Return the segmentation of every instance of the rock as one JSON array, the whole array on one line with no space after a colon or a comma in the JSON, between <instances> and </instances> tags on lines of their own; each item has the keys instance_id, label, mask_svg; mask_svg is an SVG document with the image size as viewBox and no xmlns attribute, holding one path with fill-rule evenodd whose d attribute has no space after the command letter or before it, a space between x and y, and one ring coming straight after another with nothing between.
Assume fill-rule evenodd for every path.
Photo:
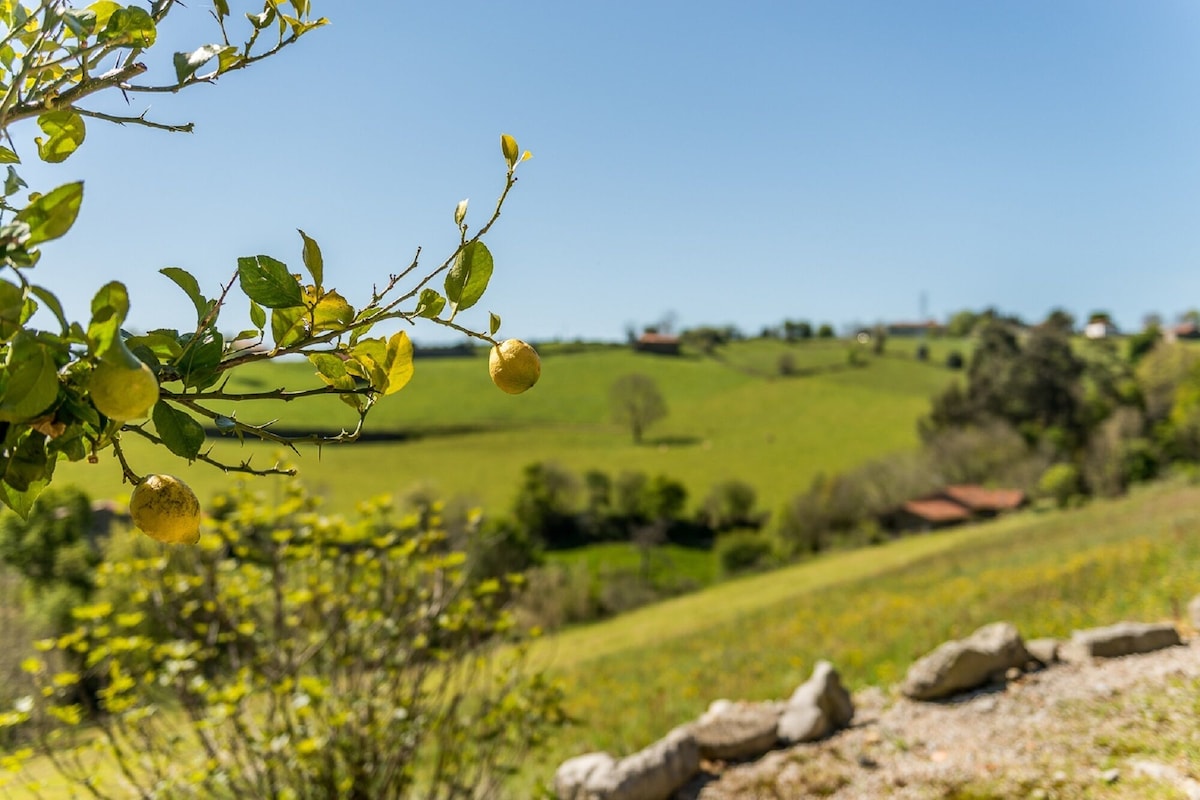
<instances>
[{"instance_id":1,"label":"rock","mask_svg":"<svg viewBox=\"0 0 1200 800\"><path fill-rule=\"evenodd\" d=\"M699 747L688 726L682 726L671 731L667 736L640 751L604 768L600 764L588 774L583 786L574 796L574 800L665 800L687 783L699 768Z\"/></svg>"},{"instance_id":2,"label":"rock","mask_svg":"<svg viewBox=\"0 0 1200 800\"><path fill-rule=\"evenodd\" d=\"M1188 605L1188 615L1191 626L1194 631L1200 631L1200 594L1191 599Z\"/></svg>"},{"instance_id":3,"label":"rock","mask_svg":"<svg viewBox=\"0 0 1200 800\"><path fill-rule=\"evenodd\" d=\"M1059 660L1058 652L1060 643L1056 638L1037 638L1024 643L1027 651L1033 659L1043 666L1051 666Z\"/></svg>"},{"instance_id":4,"label":"rock","mask_svg":"<svg viewBox=\"0 0 1200 800\"><path fill-rule=\"evenodd\" d=\"M777 741L777 725L783 706L775 703L732 703L726 700L714 702L706 713L689 727L696 740L701 758L726 761L757 758L772 749Z\"/></svg>"},{"instance_id":5,"label":"rock","mask_svg":"<svg viewBox=\"0 0 1200 800\"><path fill-rule=\"evenodd\" d=\"M828 661L819 661L815 667L811 678L795 690L779 718L777 732L780 739L789 744L812 741L822 738L849 724L854 715L854 706L850 695L841 683L838 673Z\"/></svg>"},{"instance_id":6,"label":"rock","mask_svg":"<svg viewBox=\"0 0 1200 800\"><path fill-rule=\"evenodd\" d=\"M1181 644L1181 639L1177 629L1170 623L1145 623L1123 622L1113 625L1074 632L1068 647L1071 657L1109 658L1149 652Z\"/></svg>"},{"instance_id":7,"label":"rock","mask_svg":"<svg viewBox=\"0 0 1200 800\"><path fill-rule=\"evenodd\" d=\"M984 685L1011 667L1019 667L1031 659L1015 626L1006 622L996 622L981 628L965 639L946 642L913 664L910 668L900 690L908 697L917 700L931 700L947 697L959 692Z\"/></svg>"},{"instance_id":8,"label":"rock","mask_svg":"<svg viewBox=\"0 0 1200 800\"><path fill-rule=\"evenodd\" d=\"M560 800L584 800L583 789L589 777L597 771L609 772L616 763L612 756L604 752L593 752L569 759L561 764L555 773L553 783L556 796Z\"/></svg>"},{"instance_id":9,"label":"rock","mask_svg":"<svg viewBox=\"0 0 1200 800\"><path fill-rule=\"evenodd\" d=\"M1116 768L1111 768L1101 773L1100 777L1103 782L1107 784L1112 784L1117 782L1120 778L1120 770Z\"/></svg>"}]
</instances>

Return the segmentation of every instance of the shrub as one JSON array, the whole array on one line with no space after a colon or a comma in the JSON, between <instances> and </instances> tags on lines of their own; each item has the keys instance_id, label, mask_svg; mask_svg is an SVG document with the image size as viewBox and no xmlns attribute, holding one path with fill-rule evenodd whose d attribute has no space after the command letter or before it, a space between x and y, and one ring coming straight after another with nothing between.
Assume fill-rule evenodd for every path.
<instances>
[{"instance_id":1,"label":"shrub","mask_svg":"<svg viewBox=\"0 0 1200 800\"><path fill-rule=\"evenodd\" d=\"M773 562L774 547L770 538L762 532L755 530L735 530L718 536L714 547L721 574L727 577L765 568Z\"/></svg>"},{"instance_id":2,"label":"shrub","mask_svg":"<svg viewBox=\"0 0 1200 800\"><path fill-rule=\"evenodd\" d=\"M538 539L551 549L574 546L582 542L581 531L574 512L579 487L575 475L564 468L552 462L538 462L525 467L521 483L514 502L513 515L517 523L532 537Z\"/></svg>"},{"instance_id":3,"label":"shrub","mask_svg":"<svg viewBox=\"0 0 1200 800\"><path fill-rule=\"evenodd\" d=\"M504 775L562 719L559 691L539 673L528 671L512 615L502 602L504 584L494 579L472 583L464 568L465 554L446 551L441 533L397 526L384 503L365 504L359 519L351 522L320 514L310 496L294 486L278 507L241 489L225 499L222 518L196 548L167 550L147 544L153 555L103 563L97 573L101 602L75 609L76 631L43 644L51 653L68 649L85 655L86 669L55 673L40 659L28 666L40 689L0 720L7 725L44 725L50 732L37 740L62 774L97 797L126 796L217 797L406 797L420 785L432 795L464 797L495 793ZM76 736L84 713L71 694L89 676L104 679L95 722L103 736ZM92 749L94 740L120 768L125 785L120 792L95 782L94 755L79 759L75 747Z\"/></svg>"},{"instance_id":4,"label":"shrub","mask_svg":"<svg viewBox=\"0 0 1200 800\"><path fill-rule=\"evenodd\" d=\"M1081 495L1082 489L1082 482L1078 468L1074 464L1066 463L1058 463L1049 467L1038 482L1038 492L1039 496L1053 500L1057 507L1065 508Z\"/></svg>"},{"instance_id":5,"label":"shrub","mask_svg":"<svg viewBox=\"0 0 1200 800\"><path fill-rule=\"evenodd\" d=\"M961 370L964 366L964 356L958 351L951 351L946 358L946 367L953 370Z\"/></svg>"},{"instance_id":6,"label":"shrub","mask_svg":"<svg viewBox=\"0 0 1200 800\"><path fill-rule=\"evenodd\" d=\"M704 521L709 528L718 533L737 528L759 529L763 524L766 516L756 511L757 496L755 489L748 483L738 480L727 480L714 485L705 498L703 511Z\"/></svg>"}]
</instances>

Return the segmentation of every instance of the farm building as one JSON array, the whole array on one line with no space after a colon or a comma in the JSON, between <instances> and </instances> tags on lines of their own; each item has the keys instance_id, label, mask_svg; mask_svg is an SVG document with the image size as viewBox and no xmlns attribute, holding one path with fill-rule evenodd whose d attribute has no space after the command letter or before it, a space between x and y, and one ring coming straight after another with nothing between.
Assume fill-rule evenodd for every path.
<instances>
[{"instance_id":1,"label":"farm building","mask_svg":"<svg viewBox=\"0 0 1200 800\"><path fill-rule=\"evenodd\" d=\"M929 531L977 520L992 518L1000 514L1023 507L1028 502L1025 493L1015 489L990 489L976 485L951 485L938 492L913 500L907 501L898 508L881 515L880 523L885 529L895 532Z\"/></svg>"},{"instance_id":2,"label":"farm building","mask_svg":"<svg viewBox=\"0 0 1200 800\"><path fill-rule=\"evenodd\" d=\"M681 354L679 337L673 335L645 332L632 344L635 351L666 355L672 355L677 356Z\"/></svg>"}]
</instances>

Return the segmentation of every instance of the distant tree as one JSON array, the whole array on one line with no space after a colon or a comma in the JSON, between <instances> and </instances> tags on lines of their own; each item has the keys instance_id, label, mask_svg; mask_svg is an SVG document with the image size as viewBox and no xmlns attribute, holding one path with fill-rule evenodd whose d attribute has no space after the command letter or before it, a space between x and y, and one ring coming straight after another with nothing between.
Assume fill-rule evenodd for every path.
<instances>
[{"instance_id":1,"label":"distant tree","mask_svg":"<svg viewBox=\"0 0 1200 800\"><path fill-rule=\"evenodd\" d=\"M667 406L662 394L654 380L645 374L631 373L617 379L610 388L610 400L614 421L629 426L635 443L641 444L645 429L667 415Z\"/></svg>"},{"instance_id":2,"label":"distant tree","mask_svg":"<svg viewBox=\"0 0 1200 800\"><path fill-rule=\"evenodd\" d=\"M568 547L579 543L579 527L574 514L575 503L579 488L576 476L564 468L552 462L539 462L525 466L513 508L513 515L518 524L530 535L551 548Z\"/></svg>"},{"instance_id":3,"label":"distant tree","mask_svg":"<svg viewBox=\"0 0 1200 800\"><path fill-rule=\"evenodd\" d=\"M824 339L835 338L835 333L833 327L828 323L822 323L817 331L817 337Z\"/></svg>"},{"instance_id":4,"label":"distant tree","mask_svg":"<svg viewBox=\"0 0 1200 800\"><path fill-rule=\"evenodd\" d=\"M1051 328L1068 335L1072 334L1075 329L1075 317L1067 311L1061 308L1054 308L1042 323L1043 327Z\"/></svg>"},{"instance_id":5,"label":"distant tree","mask_svg":"<svg viewBox=\"0 0 1200 800\"><path fill-rule=\"evenodd\" d=\"M1149 325L1141 331L1129 337L1128 348L1128 357L1131 363L1136 363L1146 356L1162 339L1161 329L1156 325Z\"/></svg>"},{"instance_id":6,"label":"distant tree","mask_svg":"<svg viewBox=\"0 0 1200 800\"><path fill-rule=\"evenodd\" d=\"M947 336L961 338L970 335L973 331L979 319L979 314L970 310L961 310L953 315L948 322L946 330Z\"/></svg>"},{"instance_id":7,"label":"distant tree","mask_svg":"<svg viewBox=\"0 0 1200 800\"><path fill-rule=\"evenodd\" d=\"M798 321L787 320L783 323L784 337L788 342L812 338L813 334L813 327L810 322L802 320Z\"/></svg>"},{"instance_id":8,"label":"distant tree","mask_svg":"<svg viewBox=\"0 0 1200 800\"><path fill-rule=\"evenodd\" d=\"M1200 309L1193 308L1182 313L1179 318L1181 323L1189 323L1200 326Z\"/></svg>"},{"instance_id":9,"label":"distant tree","mask_svg":"<svg viewBox=\"0 0 1200 800\"><path fill-rule=\"evenodd\" d=\"M885 349L887 337L887 331L885 326L881 324L876 324L871 331L871 346L873 354L877 356L883 355Z\"/></svg>"},{"instance_id":10,"label":"distant tree","mask_svg":"<svg viewBox=\"0 0 1200 800\"><path fill-rule=\"evenodd\" d=\"M1108 311L1098 310L1089 314L1088 320L1089 324L1094 323L1103 323L1112 324L1112 316Z\"/></svg>"}]
</instances>

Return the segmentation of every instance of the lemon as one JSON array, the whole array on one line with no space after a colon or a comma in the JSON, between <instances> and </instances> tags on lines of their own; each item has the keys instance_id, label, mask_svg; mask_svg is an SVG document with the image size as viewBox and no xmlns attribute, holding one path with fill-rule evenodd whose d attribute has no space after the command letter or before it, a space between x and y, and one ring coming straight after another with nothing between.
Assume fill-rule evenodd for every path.
<instances>
[{"instance_id":1,"label":"lemon","mask_svg":"<svg viewBox=\"0 0 1200 800\"><path fill-rule=\"evenodd\" d=\"M519 394L531 388L539 379L541 370L540 359L535 349L525 342L517 339L508 339L493 347L490 352L489 361L489 370L493 383L504 392L511 394Z\"/></svg>"},{"instance_id":2,"label":"lemon","mask_svg":"<svg viewBox=\"0 0 1200 800\"><path fill-rule=\"evenodd\" d=\"M108 418L120 422L148 416L159 398L159 384L153 371L124 347L123 343L115 343L113 349L117 352L105 358L93 369L88 384L88 390L94 406Z\"/></svg>"},{"instance_id":3,"label":"lemon","mask_svg":"<svg viewBox=\"0 0 1200 800\"><path fill-rule=\"evenodd\" d=\"M157 541L172 544L194 544L199 540L200 504L195 494L184 482L173 476L160 474L153 474L145 477L134 489L130 503L130 513L135 526Z\"/></svg>"}]
</instances>

